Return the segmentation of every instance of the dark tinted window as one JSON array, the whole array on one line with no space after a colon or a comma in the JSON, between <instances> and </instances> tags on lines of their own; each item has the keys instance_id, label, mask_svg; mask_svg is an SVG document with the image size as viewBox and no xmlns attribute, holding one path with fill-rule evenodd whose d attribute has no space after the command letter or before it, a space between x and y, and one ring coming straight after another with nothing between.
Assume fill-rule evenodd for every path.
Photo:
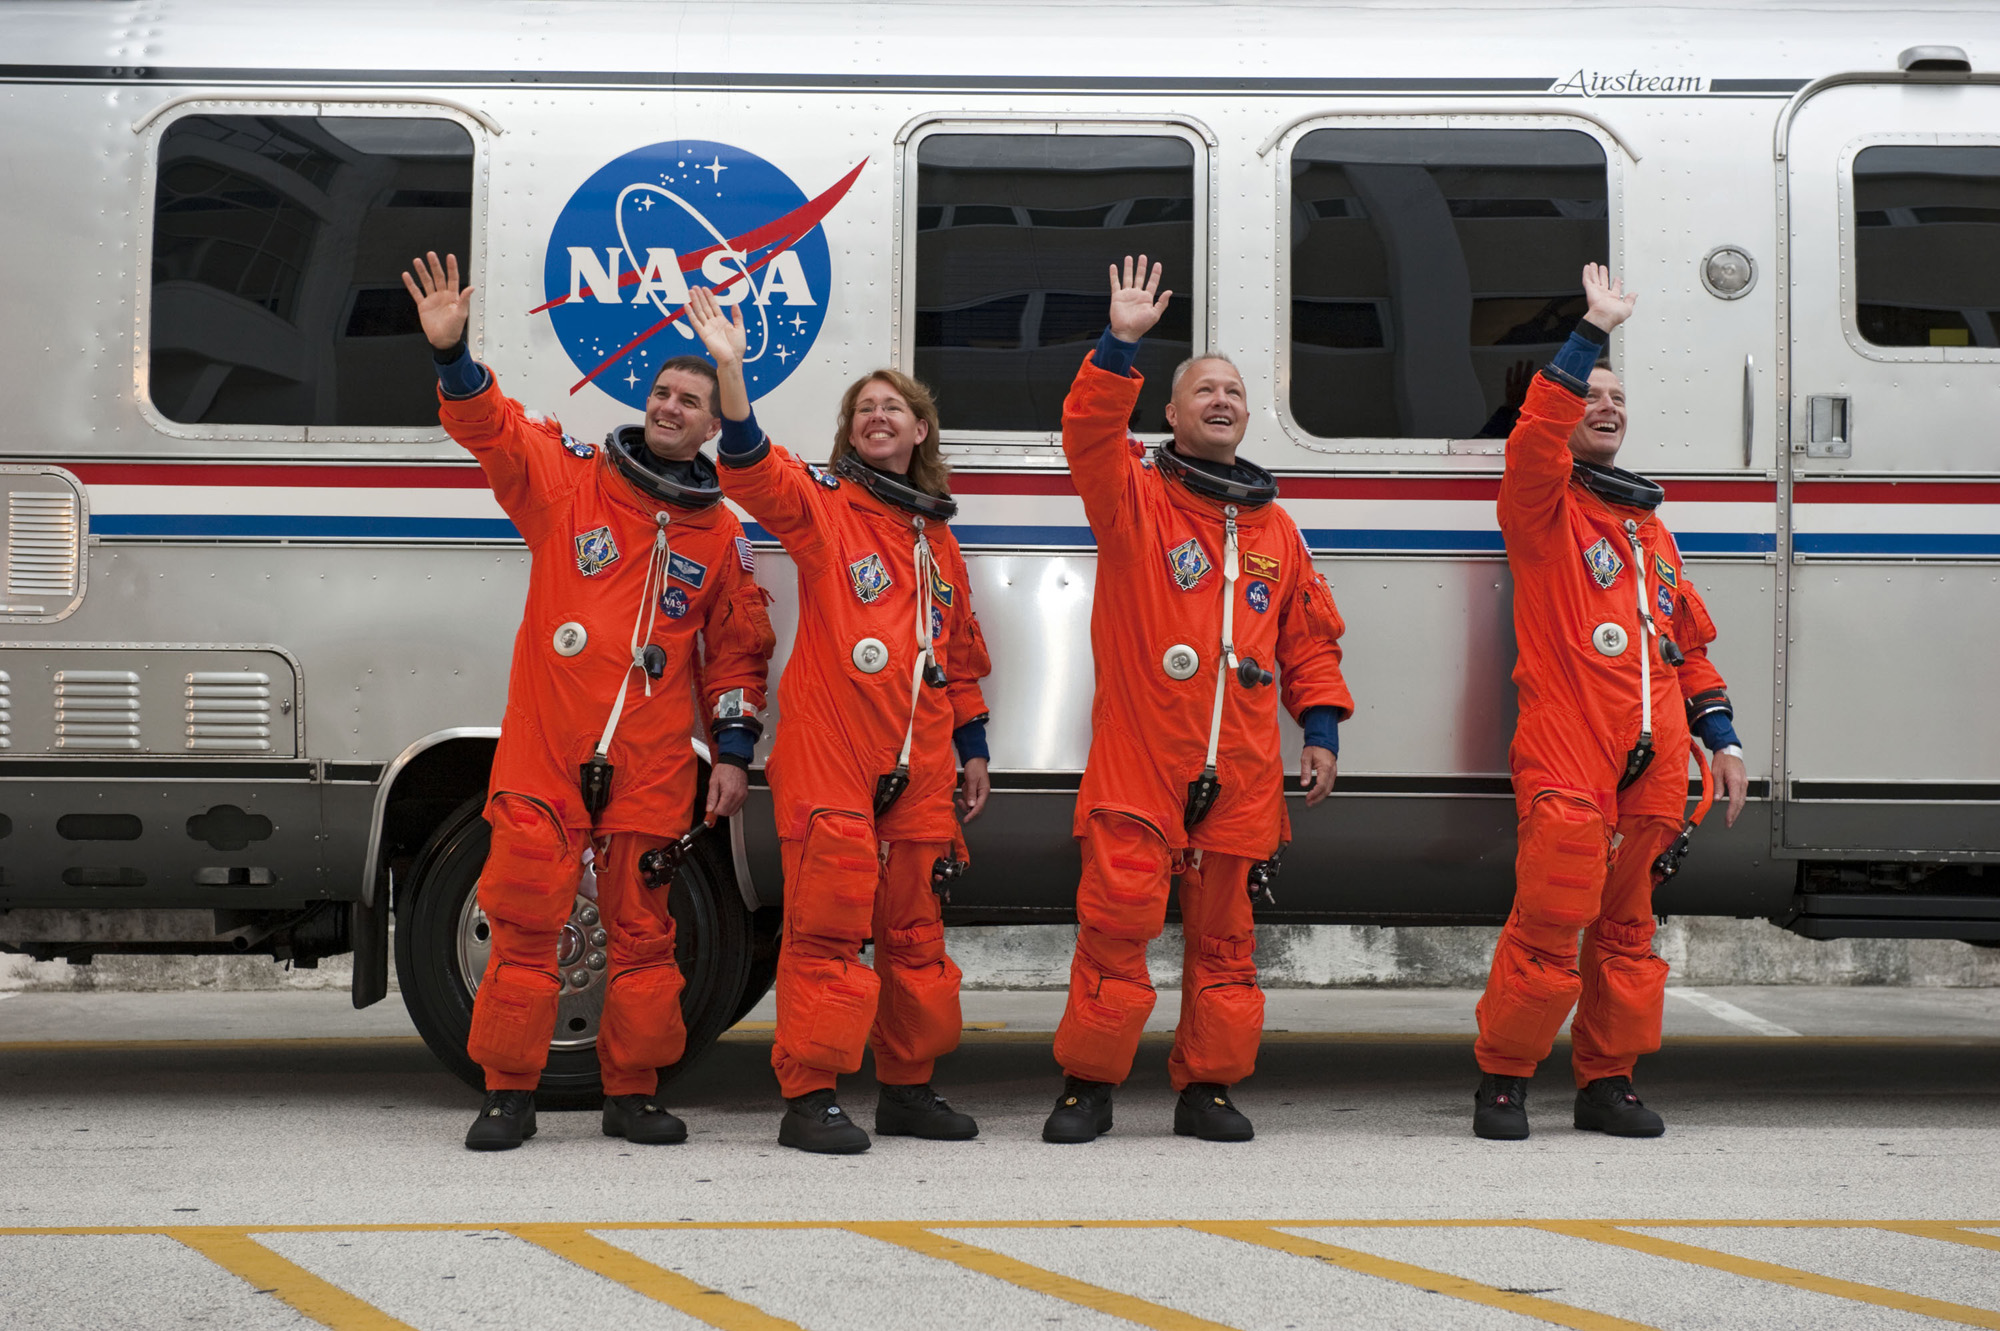
<instances>
[{"instance_id":1,"label":"dark tinted window","mask_svg":"<svg viewBox=\"0 0 2000 1331\"><path fill-rule=\"evenodd\" d=\"M915 372L935 390L946 430L1059 431L1062 402L1084 354L1105 327L1110 262L1140 252L1165 264L1162 285L1177 292L1162 322L1144 343L1138 366L1147 379L1135 423L1141 430L1162 430L1171 368L1190 353L1192 294L1202 275L1194 273L1195 159L1193 147L1176 137L1132 136L938 134L922 140L918 152L918 233L916 240Z\"/></svg>"},{"instance_id":2,"label":"dark tinted window","mask_svg":"<svg viewBox=\"0 0 2000 1331\"><path fill-rule=\"evenodd\" d=\"M2000 147L1882 145L1863 149L1854 160L1854 183L1857 325L1864 339L1879 346L1953 346L2000 347L1995 325L2000 316Z\"/></svg>"},{"instance_id":3,"label":"dark tinted window","mask_svg":"<svg viewBox=\"0 0 2000 1331\"><path fill-rule=\"evenodd\" d=\"M344 426L435 426L435 378L411 301L398 277L412 257L430 251L458 253L468 283L473 144L459 125L442 119L220 115L175 120L162 138L154 212L150 392L155 408L172 420L188 423Z\"/></svg>"},{"instance_id":4,"label":"dark tinted window","mask_svg":"<svg viewBox=\"0 0 2000 1331\"><path fill-rule=\"evenodd\" d=\"M1326 129L1306 134L1292 157L1291 411L1305 431L1323 438L1462 438L1505 434L1511 418L1510 381L1523 390L1527 379L1515 367L1544 361L1560 346L1585 309L1579 272L1609 254L1605 157L1596 140L1575 131Z\"/></svg>"}]
</instances>

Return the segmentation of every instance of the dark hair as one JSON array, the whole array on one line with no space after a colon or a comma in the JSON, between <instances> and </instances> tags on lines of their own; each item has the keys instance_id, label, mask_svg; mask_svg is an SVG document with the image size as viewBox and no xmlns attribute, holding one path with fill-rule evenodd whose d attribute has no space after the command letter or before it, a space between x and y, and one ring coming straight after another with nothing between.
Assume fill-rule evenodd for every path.
<instances>
[{"instance_id":1,"label":"dark hair","mask_svg":"<svg viewBox=\"0 0 2000 1331\"><path fill-rule=\"evenodd\" d=\"M714 365L705 358L691 355L673 357L663 363L656 374L653 383L656 388L662 375L670 371L680 371L695 374L705 379L709 386L709 408L711 415L720 416L718 375Z\"/></svg>"}]
</instances>

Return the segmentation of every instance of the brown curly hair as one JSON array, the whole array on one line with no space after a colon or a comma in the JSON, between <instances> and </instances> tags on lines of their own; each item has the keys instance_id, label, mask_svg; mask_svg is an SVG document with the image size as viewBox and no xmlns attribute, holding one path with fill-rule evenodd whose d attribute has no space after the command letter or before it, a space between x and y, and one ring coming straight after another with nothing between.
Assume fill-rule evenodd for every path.
<instances>
[{"instance_id":1,"label":"brown curly hair","mask_svg":"<svg viewBox=\"0 0 2000 1331\"><path fill-rule=\"evenodd\" d=\"M949 497L949 466L942 457L939 415L932 392L926 385L893 368L883 368L871 372L854 381L843 394L829 466L855 451L850 438L858 396L868 384L878 382L886 384L902 397L916 417L927 425L925 436L912 451L908 480L917 489L937 497Z\"/></svg>"}]
</instances>

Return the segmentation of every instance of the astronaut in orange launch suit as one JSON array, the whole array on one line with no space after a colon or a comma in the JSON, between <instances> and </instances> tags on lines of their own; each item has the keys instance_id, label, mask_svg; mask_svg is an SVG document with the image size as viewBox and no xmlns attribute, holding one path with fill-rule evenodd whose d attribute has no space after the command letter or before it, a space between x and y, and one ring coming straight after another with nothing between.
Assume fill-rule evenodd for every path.
<instances>
[{"instance_id":1,"label":"astronaut in orange launch suit","mask_svg":"<svg viewBox=\"0 0 2000 1331\"><path fill-rule=\"evenodd\" d=\"M1636 1057L1659 1048L1667 964L1653 953L1653 892L1685 853L1690 730L1715 754L1714 771L1733 824L1745 801L1747 780L1723 679L1707 654L1717 631L1671 536L1655 511L1665 494L1656 483L1613 466L1627 426L1622 383L1597 358L1636 300L1595 263L1583 271L1588 311L1568 342L1534 380L1508 440L1498 511L1514 588L1519 719L1510 757L1519 822L1514 905L1497 945L1478 1017L1475 1134L1496 1140L1527 1137L1526 1083L1573 1006L1574 1126L1624 1136L1659 1136L1664 1122L1631 1091Z\"/></svg>"},{"instance_id":2,"label":"astronaut in orange launch suit","mask_svg":"<svg viewBox=\"0 0 2000 1331\"><path fill-rule=\"evenodd\" d=\"M404 276L436 355L443 426L477 461L532 552L527 603L516 640L486 813L493 839L477 892L491 930L491 952L475 998L467 1051L485 1070L487 1100L466 1141L471 1149L509 1149L536 1132L532 1094L542 1075L566 980L557 963L560 935L572 916L586 848L594 849L598 910L610 936L597 1049L605 1093L603 1131L639 1143L685 1141L686 1126L656 1101L657 1069L680 1060L685 1044L674 928L664 890L642 884L640 857L679 838L693 820L698 767L689 737L708 731L714 757L705 816L710 824L742 807L774 640L749 541L722 500L714 465L698 451L717 431L714 371L698 357L668 361L656 377L644 424L619 428L600 446L578 441L501 393L492 372L471 358L463 340L471 288L460 289L455 255L441 268L434 253Z\"/></svg>"},{"instance_id":3,"label":"astronaut in orange launch suit","mask_svg":"<svg viewBox=\"0 0 2000 1331\"><path fill-rule=\"evenodd\" d=\"M1077 897L1079 929L1067 1004L1053 1048L1067 1081L1042 1135L1051 1142L1088 1142L1111 1127L1111 1090L1126 1078L1155 997L1146 965L1146 944L1162 931L1170 883L1176 886L1185 935L1184 999L1169 1068L1176 1091L1175 1131L1209 1140L1248 1140L1253 1127L1229 1098L1229 1088L1253 1071L1265 1004L1257 983L1249 879L1290 840L1277 719L1279 700L1306 731L1301 773L1310 807L1327 797L1336 771L1337 724L1354 710L1340 667L1343 621L1296 524L1278 503L1274 478L1236 454L1249 420L1242 378L1226 357L1198 356L1178 369L1167 414L1174 441L1147 452L1126 433L1143 381L1131 367L1137 343L1163 313L1171 292L1156 296L1161 270L1141 259L1112 267L1110 326L1078 373L1064 407L1063 445L1098 548L1091 635L1096 677L1091 746L1074 816L1084 864Z\"/></svg>"}]
</instances>

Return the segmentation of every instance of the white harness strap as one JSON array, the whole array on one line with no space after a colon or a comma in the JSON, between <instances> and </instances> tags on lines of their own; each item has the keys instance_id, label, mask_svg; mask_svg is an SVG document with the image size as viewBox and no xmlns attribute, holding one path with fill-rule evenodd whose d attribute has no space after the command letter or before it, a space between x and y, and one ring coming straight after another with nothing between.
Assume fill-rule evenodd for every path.
<instances>
[{"instance_id":1,"label":"white harness strap","mask_svg":"<svg viewBox=\"0 0 2000 1331\"><path fill-rule=\"evenodd\" d=\"M643 682L646 696L651 695L651 679L645 669L643 654L657 616L659 598L664 594L665 572L670 554L667 533L669 515L663 510L656 514L657 532L642 589L642 599L634 626L630 646L631 658L595 752L598 758L606 758L624 708L633 671L637 670Z\"/></svg>"},{"instance_id":2,"label":"white harness strap","mask_svg":"<svg viewBox=\"0 0 2000 1331\"><path fill-rule=\"evenodd\" d=\"M1224 509L1225 520L1224 573L1224 599L1221 644L1209 739L1204 771L1213 772L1217 763L1227 675L1239 665L1233 642L1233 622L1234 590L1240 574L1236 505L1227 505Z\"/></svg>"},{"instance_id":3,"label":"white harness strap","mask_svg":"<svg viewBox=\"0 0 2000 1331\"><path fill-rule=\"evenodd\" d=\"M920 588L917 604L916 640L919 650L913 669L910 716L897 764L898 770L907 770L913 745L914 729L926 669L935 661L932 621L933 598L936 579L934 554L924 530L925 520L919 516L911 519L916 533L913 564Z\"/></svg>"},{"instance_id":4,"label":"white harness strap","mask_svg":"<svg viewBox=\"0 0 2000 1331\"><path fill-rule=\"evenodd\" d=\"M1639 540L1636 521L1628 519L1624 523L1633 558L1638 610L1642 626L1640 655L1642 672L1642 741L1650 741L1652 731L1651 720L1650 660L1658 633L1649 602L1647 571L1644 551Z\"/></svg>"}]
</instances>

